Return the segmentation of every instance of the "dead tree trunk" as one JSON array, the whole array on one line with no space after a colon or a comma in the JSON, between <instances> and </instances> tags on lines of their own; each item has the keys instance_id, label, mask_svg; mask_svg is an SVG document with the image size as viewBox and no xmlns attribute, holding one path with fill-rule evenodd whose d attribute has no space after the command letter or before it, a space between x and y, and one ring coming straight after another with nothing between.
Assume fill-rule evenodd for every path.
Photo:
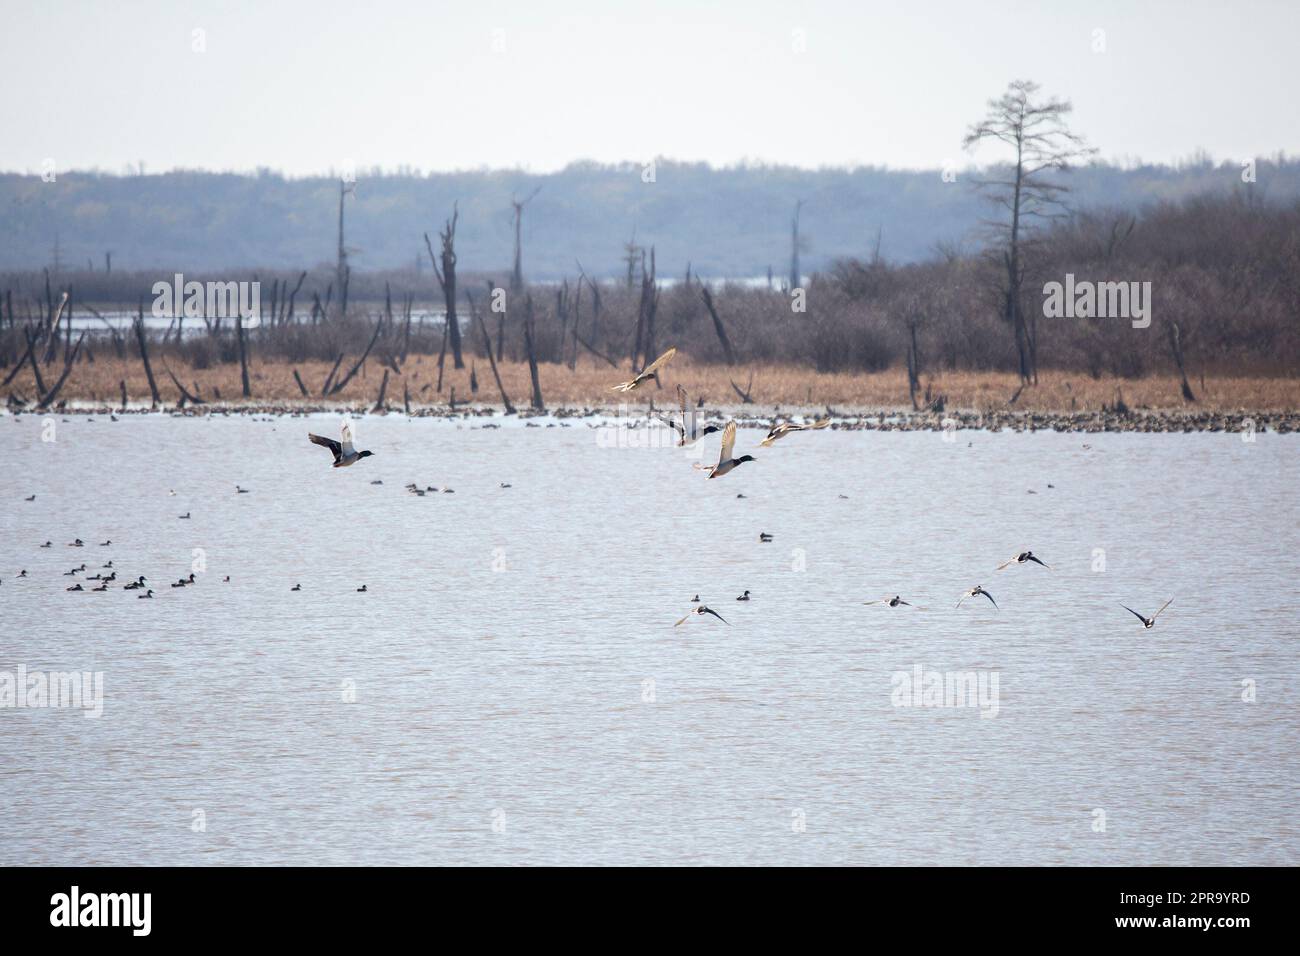
<instances>
[{"instance_id":1,"label":"dead tree trunk","mask_svg":"<svg viewBox=\"0 0 1300 956\"><path fill-rule=\"evenodd\" d=\"M533 337L533 306L530 294L526 299L525 310L524 335L532 386L532 407L539 412L545 411L540 384Z\"/></svg>"},{"instance_id":2,"label":"dead tree trunk","mask_svg":"<svg viewBox=\"0 0 1300 956\"><path fill-rule=\"evenodd\" d=\"M438 259L434 254L428 234L424 236L435 272L443 292L446 312L446 320L453 357L454 368L459 370L464 368L461 343L461 337L456 308L456 266L457 258L454 247L456 226L458 219L458 207L454 204L452 217L446 221L444 229L439 232L442 249L441 254L442 268L439 268Z\"/></svg>"},{"instance_id":3,"label":"dead tree trunk","mask_svg":"<svg viewBox=\"0 0 1300 956\"><path fill-rule=\"evenodd\" d=\"M497 366L497 362L493 355L492 343L482 316L475 308L472 297L467 296L471 312L471 323L476 319L483 341L483 346L486 354L507 415L515 414L516 410L510 401L504 389Z\"/></svg>"},{"instance_id":4,"label":"dead tree trunk","mask_svg":"<svg viewBox=\"0 0 1300 956\"><path fill-rule=\"evenodd\" d=\"M715 306L710 290L701 279L700 284L701 296L711 316L715 331L723 351L726 363L730 366L735 364L734 354L724 326Z\"/></svg>"},{"instance_id":5,"label":"dead tree trunk","mask_svg":"<svg viewBox=\"0 0 1300 956\"><path fill-rule=\"evenodd\" d=\"M236 330L238 343L241 374L242 393L244 398L250 398L251 394L247 362L247 350L242 316L236 316Z\"/></svg>"},{"instance_id":6,"label":"dead tree trunk","mask_svg":"<svg viewBox=\"0 0 1300 956\"><path fill-rule=\"evenodd\" d=\"M137 342L151 393L151 408L156 408L161 402L159 393L149 359L143 319L143 302L141 298L137 319L134 324Z\"/></svg>"},{"instance_id":7,"label":"dead tree trunk","mask_svg":"<svg viewBox=\"0 0 1300 956\"><path fill-rule=\"evenodd\" d=\"M372 410L373 412L377 413L385 410L385 403L386 391L389 379L389 370L385 368L376 402Z\"/></svg>"},{"instance_id":8,"label":"dead tree trunk","mask_svg":"<svg viewBox=\"0 0 1300 956\"><path fill-rule=\"evenodd\" d=\"M365 350L357 361L344 378L334 385L330 394L336 394L342 390L361 368L370 354L382 328L382 321L379 321Z\"/></svg>"},{"instance_id":9,"label":"dead tree trunk","mask_svg":"<svg viewBox=\"0 0 1300 956\"><path fill-rule=\"evenodd\" d=\"M1169 337L1171 348L1181 379L1181 389L1183 398L1187 401L1193 403L1197 401L1188 381L1186 373L1179 326L1172 322L1169 326Z\"/></svg>"},{"instance_id":10,"label":"dead tree trunk","mask_svg":"<svg viewBox=\"0 0 1300 956\"><path fill-rule=\"evenodd\" d=\"M306 398L310 397L308 391L300 376L299 371L295 368L293 371L293 376L300 390L302 397Z\"/></svg>"}]
</instances>

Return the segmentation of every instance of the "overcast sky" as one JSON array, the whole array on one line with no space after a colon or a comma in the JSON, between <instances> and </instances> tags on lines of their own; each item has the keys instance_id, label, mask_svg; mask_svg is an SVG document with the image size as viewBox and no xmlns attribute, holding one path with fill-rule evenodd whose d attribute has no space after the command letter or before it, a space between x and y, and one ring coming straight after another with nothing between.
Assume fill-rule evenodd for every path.
<instances>
[{"instance_id":1,"label":"overcast sky","mask_svg":"<svg viewBox=\"0 0 1300 956\"><path fill-rule=\"evenodd\" d=\"M905 168L965 164L961 134L1011 78L1027 77L1075 104L1074 126L1107 158L1173 162L1205 149L1218 160L1300 152L1300 2L1083 2L924 2L771 2L499 0L369 2L97 2L5 0L0 46L0 169L36 172L47 158L60 170L93 167L114 172L141 161L151 173L177 167L248 170L262 165L300 175L354 166L440 170L490 166L550 171L576 159L644 161L655 156L727 164L747 159L807 166L871 164Z\"/></svg>"}]
</instances>

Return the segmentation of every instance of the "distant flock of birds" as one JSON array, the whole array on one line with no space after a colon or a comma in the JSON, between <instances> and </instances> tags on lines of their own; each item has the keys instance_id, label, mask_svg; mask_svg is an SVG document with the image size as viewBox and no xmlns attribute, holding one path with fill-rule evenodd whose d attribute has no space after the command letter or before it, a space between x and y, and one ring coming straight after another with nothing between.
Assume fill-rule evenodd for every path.
<instances>
[{"instance_id":1,"label":"distant flock of birds","mask_svg":"<svg viewBox=\"0 0 1300 956\"><path fill-rule=\"evenodd\" d=\"M699 421L697 404L691 402L685 389L679 383L676 388L681 420L659 416L678 436L677 446L686 447L713 433L722 432L718 463L710 465L695 463L694 467L706 471L709 479L722 477L747 462L757 460L751 455L733 456L737 428L735 420L728 420L724 426ZM373 455L372 451L355 449L350 423L343 422L339 441L309 432L309 441L328 449L333 457L332 468L347 467ZM628 393L657 378L658 373L676 354L673 346L631 379L614 385L611 390ZM807 424L786 421L774 425L759 445L768 448L785 436L798 431L824 429L830 425L830 418ZM118 578L111 559L100 569L111 571L108 575L98 574L85 578L85 582L99 582L98 586L86 589L79 583L65 589L70 592L88 591L103 592ZM697 594L692 601L695 606L673 625L680 626L695 616L709 615L728 623L719 613L701 602ZM1033 563L1052 570L1029 549L1019 553L996 568L999 572L1015 565ZM964 592L955 604L958 609L968 599L983 596L997 609L995 597L980 585L975 585ZM1157 618L1172 603L1171 599L1149 618L1124 604L1119 605L1139 619L1145 629L1153 628ZM905 600L898 594L863 604L924 609ZM145 590L140 599L153 598L145 577L141 575L125 584L123 590ZM182 588L196 584L195 573L171 583L171 588ZM433 487L422 489L409 483L406 490L419 496L441 490ZM85 562L63 575L76 576L87 569ZM772 534L760 532L760 542L772 542ZM735 600L745 602L750 600L750 591L746 590ZM83 547L86 543L77 537L68 547ZM245 494L250 491L236 484L236 493ZM366 594L368 588L364 584L355 591ZM301 584L295 584L290 591L302 591ZM26 578L28 572L24 569L16 576ZM100 546L111 546L111 540L105 540ZM48 548L53 544L47 541L39 547ZM24 500L31 502L37 498L34 494ZM180 519L191 518L187 511ZM442 493L451 493L453 489L445 488Z\"/></svg>"}]
</instances>

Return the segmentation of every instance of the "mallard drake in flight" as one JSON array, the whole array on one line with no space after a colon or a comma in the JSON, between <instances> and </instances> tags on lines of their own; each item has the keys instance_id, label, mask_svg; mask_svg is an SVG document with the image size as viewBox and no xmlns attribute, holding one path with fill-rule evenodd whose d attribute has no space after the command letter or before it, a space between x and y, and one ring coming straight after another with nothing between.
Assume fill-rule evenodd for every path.
<instances>
[{"instance_id":1,"label":"mallard drake in flight","mask_svg":"<svg viewBox=\"0 0 1300 956\"><path fill-rule=\"evenodd\" d=\"M771 428L766 438L759 443L761 447L769 447L777 440L792 432L804 430L819 430L828 427L831 423L831 418L826 418L811 424L797 424L789 422L783 422Z\"/></svg>"},{"instance_id":2,"label":"mallard drake in flight","mask_svg":"<svg viewBox=\"0 0 1300 956\"><path fill-rule=\"evenodd\" d=\"M1141 614L1126 606L1121 604L1120 606L1136 616L1142 623L1145 629L1149 629L1153 627L1158 616L1173 602L1170 598L1151 618L1146 618Z\"/></svg>"},{"instance_id":3,"label":"mallard drake in flight","mask_svg":"<svg viewBox=\"0 0 1300 956\"><path fill-rule=\"evenodd\" d=\"M682 625L693 615L699 615L710 614L722 621L725 624L729 624L719 614L703 604L699 604L673 625L676 627Z\"/></svg>"},{"instance_id":4,"label":"mallard drake in flight","mask_svg":"<svg viewBox=\"0 0 1300 956\"><path fill-rule=\"evenodd\" d=\"M672 359L676 351L676 347L671 347L632 379L612 386L611 390L626 392L632 391L647 381L655 377L656 373Z\"/></svg>"},{"instance_id":5,"label":"mallard drake in flight","mask_svg":"<svg viewBox=\"0 0 1300 956\"><path fill-rule=\"evenodd\" d=\"M695 467L700 467L709 472L708 477L710 479L723 476L744 462L757 460L748 454L737 458L731 458L736 436L736 425L734 420L728 422L723 432L718 464L710 466L701 466L697 462Z\"/></svg>"},{"instance_id":6,"label":"mallard drake in flight","mask_svg":"<svg viewBox=\"0 0 1300 956\"><path fill-rule=\"evenodd\" d=\"M1053 570L1034 555L1032 551L1026 551L1018 554L998 567L997 570L1000 571L1014 564L1021 564L1029 562L1038 563L1049 570Z\"/></svg>"},{"instance_id":7,"label":"mallard drake in flight","mask_svg":"<svg viewBox=\"0 0 1300 956\"><path fill-rule=\"evenodd\" d=\"M966 591L957 603L956 607L960 607L963 602L968 598L982 595L988 598L995 608L998 607L992 595L981 587L977 585Z\"/></svg>"},{"instance_id":8,"label":"mallard drake in flight","mask_svg":"<svg viewBox=\"0 0 1300 956\"><path fill-rule=\"evenodd\" d=\"M361 459L373 455L371 451L355 451L353 444L351 425L345 422L341 429L341 441L335 441L331 439L309 433L309 440L314 443L328 448L332 452L334 459L333 467L344 467L352 465Z\"/></svg>"},{"instance_id":9,"label":"mallard drake in flight","mask_svg":"<svg viewBox=\"0 0 1300 956\"><path fill-rule=\"evenodd\" d=\"M688 446L704 436L721 430L716 424L707 424L701 428L698 423L697 408L690 401L684 388L679 384L677 388L681 418L680 422L661 417L661 419L678 433L679 439L677 443L679 447Z\"/></svg>"}]
</instances>

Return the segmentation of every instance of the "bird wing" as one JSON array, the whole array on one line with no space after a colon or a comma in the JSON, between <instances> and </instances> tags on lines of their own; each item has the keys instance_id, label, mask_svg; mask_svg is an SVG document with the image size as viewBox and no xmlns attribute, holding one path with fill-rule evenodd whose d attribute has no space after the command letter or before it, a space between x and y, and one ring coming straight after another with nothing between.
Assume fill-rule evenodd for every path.
<instances>
[{"instance_id":1,"label":"bird wing","mask_svg":"<svg viewBox=\"0 0 1300 956\"><path fill-rule=\"evenodd\" d=\"M1000 571L1010 566L1016 562L1018 558L1013 558L1009 560L998 566L996 570Z\"/></svg>"},{"instance_id":2,"label":"bird wing","mask_svg":"<svg viewBox=\"0 0 1300 956\"><path fill-rule=\"evenodd\" d=\"M1171 604L1173 599L1170 599L1156 613L1152 618L1153 621Z\"/></svg>"},{"instance_id":3,"label":"bird wing","mask_svg":"<svg viewBox=\"0 0 1300 956\"><path fill-rule=\"evenodd\" d=\"M680 626L687 621L694 612L695 611L691 611L685 616L678 620L674 625L674 627Z\"/></svg>"},{"instance_id":4,"label":"bird wing","mask_svg":"<svg viewBox=\"0 0 1300 956\"><path fill-rule=\"evenodd\" d=\"M966 598L970 596L969 592L961 597L955 606L955 607L959 608Z\"/></svg>"},{"instance_id":5,"label":"bird wing","mask_svg":"<svg viewBox=\"0 0 1300 956\"><path fill-rule=\"evenodd\" d=\"M352 456L355 452L353 444L353 436L350 424L345 422L342 426L341 431L341 443L344 456Z\"/></svg>"},{"instance_id":6,"label":"bird wing","mask_svg":"<svg viewBox=\"0 0 1300 956\"><path fill-rule=\"evenodd\" d=\"M996 609L997 605L992 595L986 591L981 591L980 593L988 598L995 607Z\"/></svg>"},{"instance_id":7,"label":"bird wing","mask_svg":"<svg viewBox=\"0 0 1300 956\"><path fill-rule=\"evenodd\" d=\"M831 419L828 417L814 423L808 428L820 430L828 427L831 423Z\"/></svg>"},{"instance_id":8,"label":"bird wing","mask_svg":"<svg viewBox=\"0 0 1300 956\"><path fill-rule=\"evenodd\" d=\"M724 430L721 443L719 463L725 462L731 459L734 447L736 435L736 425L734 420L728 422Z\"/></svg>"},{"instance_id":9,"label":"bird wing","mask_svg":"<svg viewBox=\"0 0 1300 956\"><path fill-rule=\"evenodd\" d=\"M709 608L704 606L700 606L695 613L702 614L710 614L716 617L725 624L729 624L721 615Z\"/></svg>"},{"instance_id":10,"label":"bird wing","mask_svg":"<svg viewBox=\"0 0 1300 956\"><path fill-rule=\"evenodd\" d=\"M875 600L877 601L864 602L864 606L868 606L886 603L886 600Z\"/></svg>"},{"instance_id":11,"label":"bird wing","mask_svg":"<svg viewBox=\"0 0 1300 956\"><path fill-rule=\"evenodd\" d=\"M340 443L335 440L309 433L309 440L314 443L328 448L332 453L336 462L340 460L342 455Z\"/></svg>"},{"instance_id":12,"label":"bird wing","mask_svg":"<svg viewBox=\"0 0 1300 956\"><path fill-rule=\"evenodd\" d=\"M1127 610L1139 619L1145 625L1146 621L1145 617L1131 608L1121 604L1120 606Z\"/></svg>"},{"instance_id":13,"label":"bird wing","mask_svg":"<svg viewBox=\"0 0 1300 956\"><path fill-rule=\"evenodd\" d=\"M662 354L652 363L642 371L638 378L645 379L652 376L672 359L676 351L676 347L672 347Z\"/></svg>"},{"instance_id":14,"label":"bird wing","mask_svg":"<svg viewBox=\"0 0 1300 956\"><path fill-rule=\"evenodd\" d=\"M1035 556L1031 556L1027 559L1043 566L1049 570L1051 570L1050 566L1047 565Z\"/></svg>"}]
</instances>

